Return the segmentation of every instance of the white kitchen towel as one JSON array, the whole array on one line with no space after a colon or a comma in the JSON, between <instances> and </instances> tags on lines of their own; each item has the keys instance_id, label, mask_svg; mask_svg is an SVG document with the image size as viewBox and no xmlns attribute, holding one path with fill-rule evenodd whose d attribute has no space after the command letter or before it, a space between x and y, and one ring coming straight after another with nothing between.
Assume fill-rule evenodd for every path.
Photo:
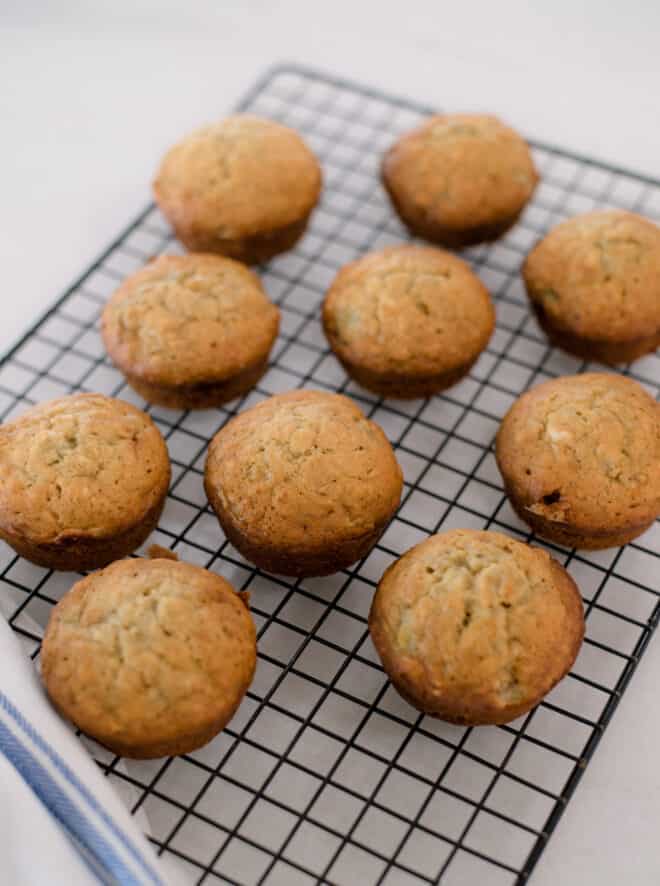
<instances>
[{"instance_id":1,"label":"white kitchen towel","mask_svg":"<svg viewBox=\"0 0 660 886\"><path fill-rule=\"evenodd\" d=\"M181 881L174 871L166 870L126 809L78 739L60 719L49 703L33 666L8 624L0 616L0 750L3 756L0 767L3 801L0 805L0 870L2 883L31 884L66 884L70 886L93 886L98 883L128 886L177 886Z\"/></svg>"}]
</instances>

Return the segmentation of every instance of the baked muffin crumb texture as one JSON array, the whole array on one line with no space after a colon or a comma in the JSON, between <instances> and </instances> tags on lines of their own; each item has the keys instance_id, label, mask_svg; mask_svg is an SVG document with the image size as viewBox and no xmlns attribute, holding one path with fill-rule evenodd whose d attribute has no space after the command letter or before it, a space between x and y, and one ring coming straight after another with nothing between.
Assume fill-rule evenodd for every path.
<instances>
[{"instance_id":1,"label":"baked muffin crumb texture","mask_svg":"<svg viewBox=\"0 0 660 886\"><path fill-rule=\"evenodd\" d=\"M216 436L210 445L205 474L205 486L211 503L230 539L248 558L267 569L292 574L309 574L308 569L323 569L323 574L344 567L346 555L358 559L365 545L371 548L397 508L402 488L402 473L384 433L348 397L317 391L296 391L274 396L232 419Z\"/></svg>"},{"instance_id":2,"label":"baked muffin crumb texture","mask_svg":"<svg viewBox=\"0 0 660 886\"><path fill-rule=\"evenodd\" d=\"M555 344L583 358L610 363L627 362L655 349L660 342L660 228L647 219L633 213L620 210L608 210L579 215L559 224L532 249L523 266L523 274L529 298L543 328Z\"/></svg>"},{"instance_id":3,"label":"baked muffin crumb texture","mask_svg":"<svg viewBox=\"0 0 660 886\"><path fill-rule=\"evenodd\" d=\"M165 442L151 418L130 404L97 394L75 394L33 407L20 417L0 426L0 533L26 557L56 568L92 568L97 558L124 556L140 544L144 537L132 538L133 533L146 537L158 518L169 485L170 465ZM127 539L123 549L115 552L112 541L121 541L122 535ZM75 551L79 542L85 550ZM69 545L71 562L66 558Z\"/></svg>"},{"instance_id":4,"label":"baked muffin crumb texture","mask_svg":"<svg viewBox=\"0 0 660 886\"><path fill-rule=\"evenodd\" d=\"M382 170L383 182L400 216L413 232L432 241L453 247L458 247L493 239L504 233L516 220L534 191L538 178L528 146L516 132L491 114L442 114L433 116L397 141L385 155Z\"/></svg>"},{"instance_id":5,"label":"baked muffin crumb texture","mask_svg":"<svg viewBox=\"0 0 660 886\"><path fill-rule=\"evenodd\" d=\"M223 578L200 568L168 559L122 560L78 582L53 610L42 648L42 675L49 695L61 712L81 729L120 754L140 758L187 752L209 741L231 718L251 681L256 661L255 628L244 601Z\"/></svg>"},{"instance_id":6,"label":"baked muffin crumb texture","mask_svg":"<svg viewBox=\"0 0 660 886\"><path fill-rule=\"evenodd\" d=\"M497 436L496 457L508 493L516 510L540 534L564 544L589 547L606 547L622 543L641 533L660 514L660 406L636 381L619 375L600 373L585 374L559 378L539 385L519 398L504 419Z\"/></svg>"},{"instance_id":7,"label":"baked muffin crumb texture","mask_svg":"<svg viewBox=\"0 0 660 886\"><path fill-rule=\"evenodd\" d=\"M370 630L387 672L401 693L422 710L454 722L489 723L508 722L537 703L570 668L580 646L584 630L581 601L573 580L545 551L530 547L498 533L457 530L433 536L396 561L381 579L370 613Z\"/></svg>"},{"instance_id":8,"label":"baked muffin crumb texture","mask_svg":"<svg viewBox=\"0 0 660 886\"><path fill-rule=\"evenodd\" d=\"M324 329L333 349L349 373L366 386L380 393L414 397L440 390L467 372L486 345L494 328L495 313L487 290L465 262L445 251L428 247L404 245L391 247L367 255L341 269L328 291L323 308Z\"/></svg>"},{"instance_id":9,"label":"baked muffin crumb texture","mask_svg":"<svg viewBox=\"0 0 660 886\"><path fill-rule=\"evenodd\" d=\"M179 239L191 250L216 252L248 262L262 261L292 245L304 231L307 219L319 197L321 186L321 170L314 155L297 132L274 121L247 114L237 114L196 130L168 151L162 162L154 184L155 197L162 211L172 224Z\"/></svg>"},{"instance_id":10,"label":"baked muffin crumb texture","mask_svg":"<svg viewBox=\"0 0 660 886\"><path fill-rule=\"evenodd\" d=\"M110 356L134 387L154 402L177 406L218 405L249 388L266 369L269 354L279 329L279 309L269 301L257 276L240 263L223 257L205 254L190 254L185 256L162 256L127 279L106 305L102 319L102 335Z\"/></svg>"}]
</instances>

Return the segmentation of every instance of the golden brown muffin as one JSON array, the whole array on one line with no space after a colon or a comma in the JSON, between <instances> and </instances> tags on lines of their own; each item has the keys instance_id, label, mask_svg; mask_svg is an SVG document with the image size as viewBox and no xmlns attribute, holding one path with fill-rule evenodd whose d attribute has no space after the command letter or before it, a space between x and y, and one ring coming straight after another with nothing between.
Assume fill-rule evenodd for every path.
<instances>
[{"instance_id":1,"label":"golden brown muffin","mask_svg":"<svg viewBox=\"0 0 660 886\"><path fill-rule=\"evenodd\" d=\"M558 225L534 247L524 263L523 274L528 294L540 324L553 344L586 360L596 360L609 364L631 361L655 349L660 343L660 228L647 219L629 212L610 210L579 215Z\"/></svg>"},{"instance_id":2,"label":"golden brown muffin","mask_svg":"<svg viewBox=\"0 0 660 886\"><path fill-rule=\"evenodd\" d=\"M186 409L218 406L247 392L266 371L270 352L279 328L279 311L268 299L258 278L245 266L233 260L208 254L190 254L185 256L162 256L126 280L110 300L103 311L101 331L105 345L112 359L134 389L149 402L163 406Z\"/></svg>"},{"instance_id":3,"label":"golden brown muffin","mask_svg":"<svg viewBox=\"0 0 660 886\"><path fill-rule=\"evenodd\" d=\"M278 123L250 115L236 115L197 130L176 145L165 155L154 183L155 198L161 210L171 223L179 240L191 251L220 253L249 263L261 262L292 247L304 232L310 214L318 200L321 188L321 171L317 160L298 133Z\"/></svg>"},{"instance_id":4,"label":"golden brown muffin","mask_svg":"<svg viewBox=\"0 0 660 886\"><path fill-rule=\"evenodd\" d=\"M97 394L76 394L35 406L20 417L0 426L0 536L21 555L34 563L54 569L80 571L97 568L136 550L157 525L170 481L170 463L165 442L152 420L133 405Z\"/></svg>"},{"instance_id":5,"label":"golden brown muffin","mask_svg":"<svg viewBox=\"0 0 660 886\"><path fill-rule=\"evenodd\" d=\"M41 650L41 673L47 692L57 709L79 728L117 754L138 759L187 753L207 743L230 721L251 682L256 664L255 628L244 600L223 577L192 565L164 559L120 561L77 582L52 611Z\"/></svg>"},{"instance_id":6,"label":"golden brown muffin","mask_svg":"<svg viewBox=\"0 0 660 886\"><path fill-rule=\"evenodd\" d=\"M569 573L544 551L528 546L499 533L468 530L455 530L430 537L392 564L382 577L372 603L368 624L374 644L394 687L418 710L454 723L471 725L507 723L536 705L570 669L578 653L584 634L583 608L578 590Z\"/></svg>"},{"instance_id":7,"label":"golden brown muffin","mask_svg":"<svg viewBox=\"0 0 660 886\"><path fill-rule=\"evenodd\" d=\"M497 436L496 459L513 508L540 536L570 547L597 549L622 545L644 532L660 513L660 406L639 384L628 378L611 374L591 373L552 380L541 384L521 396L505 416Z\"/></svg>"},{"instance_id":8,"label":"golden brown muffin","mask_svg":"<svg viewBox=\"0 0 660 886\"><path fill-rule=\"evenodd\" d=\"M528 146L516 132L492 116L475 114L444 114L433 116L395 143L385 155L382 168L382 180L400 217L413 233L440 244L456 248L496 239L514 224L534 191L538 178Z\"/></svg>"},{"instance_id":9,"label":"golden brown muffin","mask_svg":"<svg viewBox=\"0 0 660 886\"><path fill-rule=\"evenodd\" d=\"M231 420L211 441L205 471L205 489L210 502L228 539L246 558L265 571L294 576L324 575L343 569L365 556L381 535L397 509L402 489L402 473L391 447L381 428L367 418L353 402L342 395L302 390L271 397Z\"/></svg>"},{"instance_id":10,"label":"golden brown muffin","mask_svg":"<svg viewBox=\"0 0 660 886\"><path fill-rule=\"evenodd\" d=\"M411 398L431 395L455 383L467 373L485 347L494 329L495 313L487 290L465 262L446 252L435 248L405 245L392 247L369 254L341 269L327 293L323 307L323 326L331 347L349 375L365 387L384 396Z\"/></svg>"}]
</instances>

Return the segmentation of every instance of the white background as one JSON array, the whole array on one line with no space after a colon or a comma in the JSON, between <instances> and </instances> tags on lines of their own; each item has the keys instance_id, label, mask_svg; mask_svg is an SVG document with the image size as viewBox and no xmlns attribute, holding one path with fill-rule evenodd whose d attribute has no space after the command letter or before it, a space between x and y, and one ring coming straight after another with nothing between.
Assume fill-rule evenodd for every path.
<instances>
[{"instance_id":1,"label":"white background","mask_svg":"<svg viewBox=\"0 0 660 886\"><path fill-rule=\"evenodd\" d=\"M660 61L660 4L651 0L488 2L367 2L336 0L321 5L309 0L233 2L154 0L115 0L111 3L82 0L4 0L0 6L0 260L2 271L1 353L148 201L150 180L163 150L189 128L226 112L265 67L283 59L307 63L448 109L481 109L499 113L526 134L660 177ZM660 718L656 674L660 673L660 638L655 638L533 877L534 886L626 884L660 884L660 762Z\"/></svg>"}]
</instances>

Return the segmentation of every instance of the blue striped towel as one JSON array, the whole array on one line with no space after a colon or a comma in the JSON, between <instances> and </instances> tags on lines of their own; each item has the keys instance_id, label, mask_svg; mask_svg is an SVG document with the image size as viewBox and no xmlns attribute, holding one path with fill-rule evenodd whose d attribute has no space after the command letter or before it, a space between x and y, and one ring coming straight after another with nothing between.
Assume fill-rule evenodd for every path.
<instances>
[{"instance_id":1,"label":"blue striped towel","mask_svg":"<svg viewBox=\"0 0 660 886\"><path fill-rule=\"evenodd\" d=\"M4 620L0 617L0 652L2 656L2 675L0 679L0 752L0 774L5 802L0 812L0 844L5 842L0 859L1 882L21 884L64 884L74 886L100 883L125 886L172 886L180 881L162 866L149 843L81 743L50 706L34 668L15 635Z\"/></svg>"}]
</instances>

